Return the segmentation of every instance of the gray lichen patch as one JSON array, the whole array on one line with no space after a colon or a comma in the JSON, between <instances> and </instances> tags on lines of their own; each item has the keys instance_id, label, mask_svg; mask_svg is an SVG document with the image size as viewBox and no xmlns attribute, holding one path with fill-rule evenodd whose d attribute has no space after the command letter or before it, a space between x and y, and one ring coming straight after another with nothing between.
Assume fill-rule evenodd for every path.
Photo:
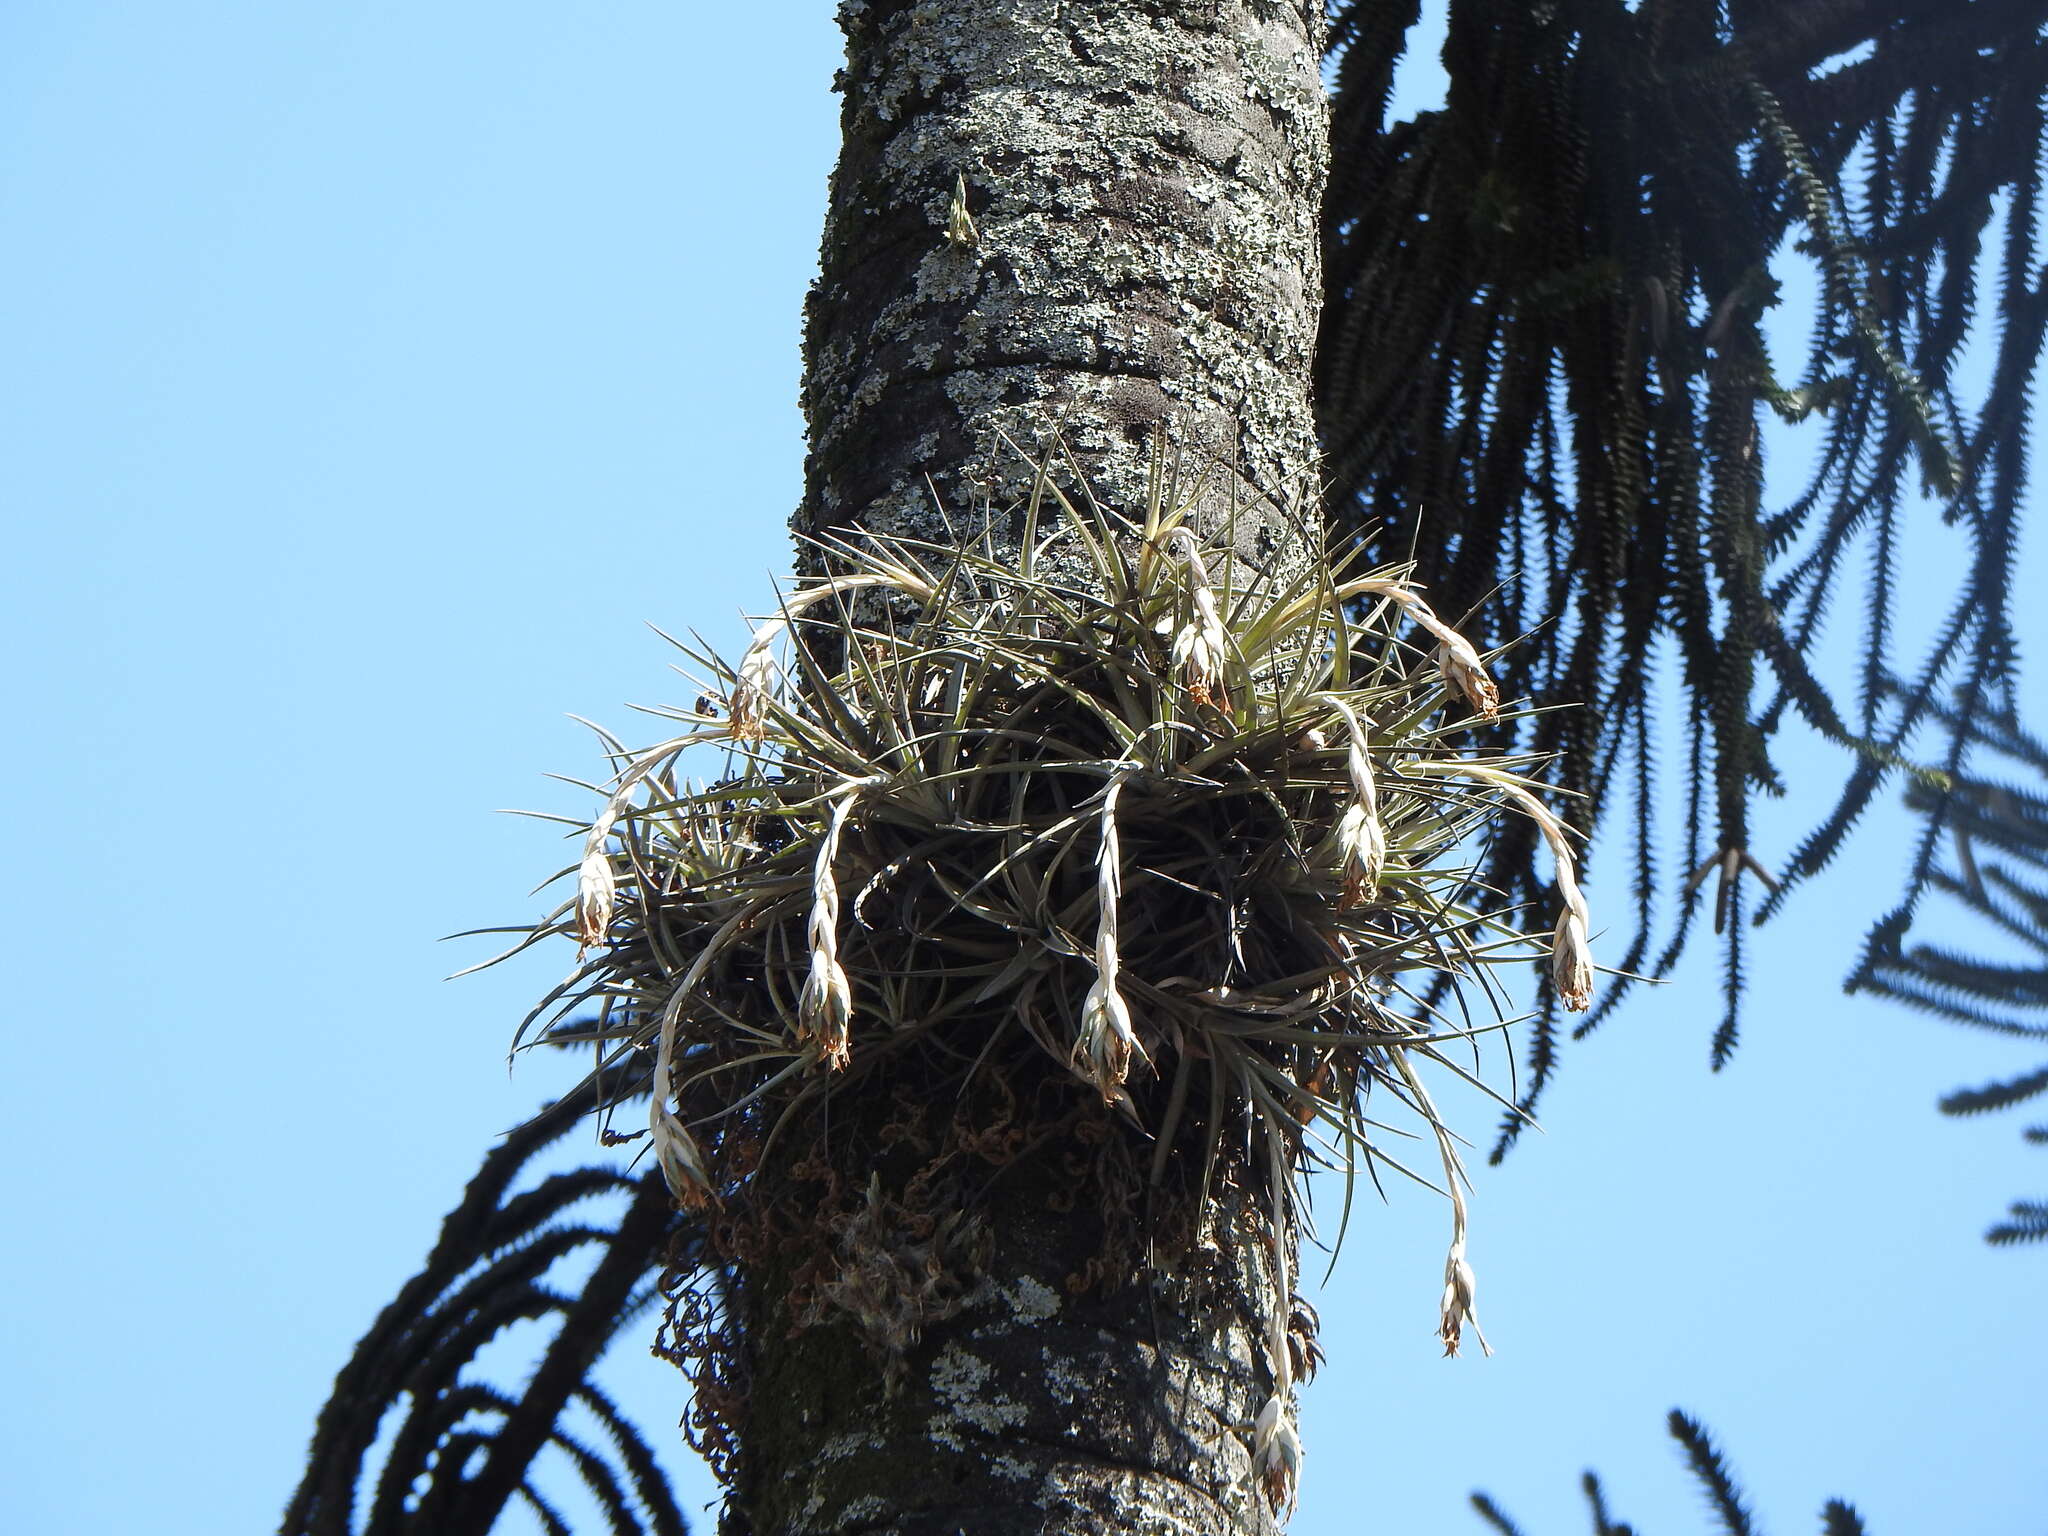
<instances>
[{"instance_id":1,"label":"gray lichen patch","mask_svg":"<svg viewBox=\"0 0 2048 1536\"><path fill-rule=\"evenodd\" d=\"M1081 1363L1061 1353L1047 1351L1043 1359L1044 1383L1053 1400L1061 1405L1070 1407L1085 1398L1095 1378Z\"/></svg>"},{"instance_id":2,"label":"gray lichen patch","mask_svg":"<svg viewBox=\"0 0 2048 1536\"><path fill-rule=\"evenodd\" d=\"M987 1437L999 1437L1004 1430L1024 1424L1029 1415L1024 1405L1008 1395L1002 1378L988 1362L956 1343L942 1351L931 1367L930 1382L938 1407L930 1421L930 1434L936 1443L965 1450L974 1430Z\"/></svg>"},{"instance_id":3,"label":"gray lichen patch","mask_svg":"<svg viewBox=\"0 0 2048 1536\"><path fill-rule=\"evenodd\" d=\"M1317 216L1326 158L1326 111L1319 77L1320 5L1211 0L1134 6L1025 4L1022 0L924 0L846 6L845 140L808 319L805 403L813 443L800 530L849 526L943 541L935 498L955 520L1019 495L1032 471L1003 435L1036 450L1056 422L1098 498L1132 507L1141 502L1152 448L1159 439L1213 462L1230 483L1215 500L1265 508L1239 517L1246 555L1291 564L1315 539L1280 509L1315 473L1307 374L1320 289ZM956 188L964 177L977 240L965 247L945 237Z\"/></svg>"},{"instance_id":4,"label":"gray lichen patch","mask_svg":"<svg viewBox=\"0 0 2048 1536\"><path fill-rule=\"evenodd\" d=\"M1043 1322L1057 1315L1060 1309L1061 1299L1058 1291L1031 1276L1021 1276L1001 1286L1002 1293L1008 1302L1015 1318L1026 1323Z\"/></svg>"},{"instance_id":5,"label":"gray lichen patch","mask_svg":"<svg viewBox=\"0 0 2048 1536\"><path fill-rule=\"evenodd\" d=\"M886 1448L886 1443L882 1436L872 1429L859 1429L838 1434L821 1442L814 1454L817 1461L825 1463L869 1456Z\"/></svg>"},{"instance_id":6,"label":"gray lichen patch","mask_svg":"<svg viewBox=\"0 0 2048 1536\"><path fill-rule=\"evenodd\" d=\"M877 1495L866 1495L848 1502L841 1513L843 1521L856 1526L877 1522L889 1513L889 1502Z\"/></svg>"},{"instance_id":7,"label":"gray lichen patch","mask_svg":"<svg viewBox=\"0 0 2048 1536\"><path fill-rule=\"evenodd\" d=\"M1275 1281L1258 1213L1242 1198L1220 1200L1199 1227L1154 1248L1147 1267L1106 1285L1082 1281L1103 1254L1107 1230L1099 1210L1072 1204L1073 1166L1057 1156L991 1163L1000 1176L972 1178L990 1237L979 1280L922 1327L922 1337L905 1348L902 1385L885 1391L868 1331L854 1312L835 1304L813 1313L764 1295L751 1347L753 1403L744 1509L756 1528L803 1536L925 1536L958 1528L1047 1533L1164 1529L1213 1536L1270 1536L1273 1517L1248 1474L1247 1430L1273 1386L1258 1344ZM904 1203L869 1188L858 1219L835 1227L834 1252L897 1253L904 1242Z\"/></svg>"}]
</instances>

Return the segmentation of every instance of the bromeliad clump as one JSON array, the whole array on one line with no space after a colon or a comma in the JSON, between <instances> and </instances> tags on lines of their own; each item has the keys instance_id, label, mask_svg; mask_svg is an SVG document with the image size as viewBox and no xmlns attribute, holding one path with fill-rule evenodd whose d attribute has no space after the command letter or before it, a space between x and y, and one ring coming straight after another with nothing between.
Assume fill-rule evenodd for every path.
<instances>
[{"instance_id":1,"label":"bromeliad clump","mask_svg":"<svg viewBox=\"0 0 2048 1536\"><path fill-rule=\"evenodd\" d=\"M1551 957L1549 975L1567 1006L1585 1007L1591 974L1587 917L1562 829L1510 762L1483 752L1470 728L1499 707L1482 659L1397 571L1275 580L1247 568L1223 530L1204 535L1162 491L1139 520L1075 506L1042 475L1023 515L1022 559L1002 561L988 542L945 548L875 537L822 545L824 574L787 597L736 665L692 653L725 703L674 714L683 732L618 762L605 804L585 830L576 895L534 931L575 936L585 953L528 1024L596 1005L596 1023L575 1029L610 1059L652 1054L651 1144L679 1201L743 1210L775 1138L835 1095L859 1094L884 1062L966 1102L976 1080L1067 1079L1148 1141L1153 1186L1173 1172L1209 1190L1219 1170L1266 1205L1279 1304L1271 1329L1272 1396L1254 1432L1253 1462L1276 1505L1291 1501L1300 1448L1291 1424L1291 1259L1303 1214L1295 1185L1310 1163L1394 1167L1364 1109L1375 1088L1423 1119L1441 1156L1455 1232L1442 1332L1452 1348L1471 1315L1461 1167L1420 1075L1432 1064L1472 1078L1448 1053L1490 1028L1442 1017L1431 1001L1504 959ZM1470 879L1475 838L1504 809L1535 817L1555 853L1563 911L1553 935L1530 936ZM722 749L725 769L706 784L685 778L685 761Z\"/></svg>"}]
</instances>

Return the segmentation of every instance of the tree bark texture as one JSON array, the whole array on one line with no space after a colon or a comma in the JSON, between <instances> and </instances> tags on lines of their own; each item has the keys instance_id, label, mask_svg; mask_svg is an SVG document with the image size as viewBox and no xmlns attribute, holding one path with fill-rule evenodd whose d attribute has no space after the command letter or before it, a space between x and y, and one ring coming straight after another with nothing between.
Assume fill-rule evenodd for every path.
<instances>
[{"instance_id":1,"label":"tree bark texture","mask_svg":"<svg viewBox=\"0 0 2048 1536\"><path fill-rule=\"evenodd\" d=\"M1155 432L1226 472L1220 496L1255 505L1238 516L1242 551L1285 565L1320 554L1319 531L1306 536L1275 505L1311 485L1316 458L1308 375L1322 291L1317 223L1327 166L1327 106L1321 83L1322 5L1304 0L845 0L839 18L848 38L842 156L833 179L818 280L807 302L805 405L811 444L799 531L852 527L945 541L934 498L954 518L1014 499L1029 474L996 437L1004 429L1029 450L1058 418L1092 488L1105 505L1141 507ZM962 181L976 236L970 245L947 237L953 202Z\"/></svg>"},{"instance_id":2,"label":"tree bark texture","mask_svg":"<svg viewBox=\"0 0 2048 1536\"><path fill-rule=\"evenodd\" d=\"M811 445L799 533L852 528L948 543L992 505L996 545L1014 550L1017 528L999 514L1030 477L1001 432L1031 450L1056 422L1098 500L1138 511L1159 437L1222 471L1218 507L1235 507L1238 548L1270 570L1321 558L1313 501L1285 506L1316 468L1308 379L1321 288L1316 224L1328 150L1318 0L845 0L844 143L807 319L805 401ZM1201 1241L1126 1283L1104 1282L1105 1218L1087 1178L1052 1151L985 1172L975 1200L975 1257L946 1305L910 1309L912 1339L885 1371L860 1309L899 1317L921 1278L962 1264L892 1225L884 1198L869 1229L842 1239L847 1269L829 1306L768 1260L751 1274L744 1341L750 1397L733 1516L757 1536L1118 1532L1247 1536L1275 1528L1250 1466L1251 1423L1274 1387L1266 1344L1275 1288L1264 1220L1238 1189L1213 1205ZM974 237L967 241L953 205L962 181Z\"/></svg>"},{"instance_id":3,"label":"tree bark texture","mask_svg":"<svg viewBox=\"0 0 2048 1536\"><path fill-rule=\"evenodd\" d=\"M1217 1211L1209 1241L1130 1284L1089 1283L1104 1247L1103 1224L1087 1174L1050 1148L998 1174L975 1205L984 1244L962 1304L931 1309L900 1359L893 1390L874 1344L877 1318L898 1318L944 1258L888 1214L845 1244L838 1304L791 1306L772 1265L750 1308L746 1335L751 1377L741 1507L751 1536L1081 1536L1270 1536L1275 1527L1249 1457L1253 1419L1274 1387L1263 1342L1274 1291L1263 1222L1244 1209Z\"/></svg>"}]
</instances>

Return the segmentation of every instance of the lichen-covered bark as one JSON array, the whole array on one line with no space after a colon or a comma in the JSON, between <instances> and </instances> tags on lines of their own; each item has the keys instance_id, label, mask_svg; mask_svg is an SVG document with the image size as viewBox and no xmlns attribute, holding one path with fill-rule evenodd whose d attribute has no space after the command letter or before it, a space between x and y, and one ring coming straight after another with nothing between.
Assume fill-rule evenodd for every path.
<instances>
[{"instance_id":1,"label":"lichen-covered bark","mask_svg":"<svg viewBox=\"0 0 2048 1536\"><path fill-rule=\"evenodd\" d=\"M893 1392L870 1329L843 1307L793 1309L774 1294L758 1296L748 1318L753 1372L740 1512L753 1536L850 1536L851 1532L914 1536L1035 1536L1127 1532L1142 1536L1266 1536L1275 1528L1249 1461L1250 1424L1273 1385L1261 1339L1273 1289L1263 1223L1241 1211L1219 1210L1210 1240L1145 1278L1113 1288L1080 1285L1104 1246L1103 1221L1056 1155L1022 1160L995 1180L977 1218L988 1233L977 1280L958 1309L932 1319L901 1357Z\"/></svg>"},{"instance_id":2,"label":"lichen-covered bark","mask_svg":"<svg viewBox=\"0 0 2048 1536\"><path fill-rule=\"evenodd\" d=\"M1001 514L1029 475L1002 435L1035 450L1057 425L1098 500L1138 510L1157 442L1218 473L1206 520L1234 516L1238 548L1269 570L1294 568L1321 556L1308 373L1320 291L1316 221L1327 156L1318 0L845 0L844 142L807 322L805 404L812 442L799 532L854 528L948 542L992 507L998 548L1017 531ZM1252 1421L1274 1387L1266 1336L1275 1302L1265 1223L1236 1196L1211 1211L1204 1239L1135 1278L1104 1275L1102 1261L1130 1236L1106 1231L1095 1196L1052 1163L1024 1160L978 1190L973 1270L890 1360L878 1359L873 1329L770 1258L746 1278L747 1409L732 1520L757 1536L1118 1532L1250 1536L1275 1526L1249 1463ZM887 1279L885 1264L837 1287L842 1300ZM952 216L961 181L975 238ZM876 1303L900 1327L900 1297Z\"/></svg>"},{"instance_id":3,"label":"lichen-covered bark","mask_svg":"<svg viewBox=\"0 0 2048 1536\"><path fill-rule=\"evenodd\" d=\"M1317 219L1327 160L1327 112L1319 75L1322 4L1306 0L846 0L845 145L833 182L819 279L808 301L804 403L812 442L800 532L849 526L944 539L933 491L958 524L991 499L999 510L1024 480L1016 455L999 446L999 429L1034 448L1057 418L1099 499L1140 506L1154 431L1223 471L1216 504L1264 498L1238 517L1244 551L1286 566L1317 551L1279 507L1313 485L1315 449L1307 380L1321 291ZM961 180L977 238L969 245L948 238L948 217Z\"/></svg>"}]
</instances>

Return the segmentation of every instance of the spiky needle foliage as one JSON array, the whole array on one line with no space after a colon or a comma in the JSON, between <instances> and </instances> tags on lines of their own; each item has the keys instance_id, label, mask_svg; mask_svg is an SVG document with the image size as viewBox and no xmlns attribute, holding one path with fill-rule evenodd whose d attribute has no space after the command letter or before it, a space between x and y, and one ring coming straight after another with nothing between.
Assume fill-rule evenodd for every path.
<instances>
[{"instance_id":1,"label":"spiky needle foliage","mask_svg":"<svg viewBox=\"0 0 2048 1536\"><path fill-rule=\"evenodd\" d=\"M1682 1450L1689 1468L1709 1502L1722 1536L1761 1536L1760 1528L1724 1458L1703 1424L1676 1408L1668 1416L1667 1428ZM1590 1470L1583 1475L1582 1488L1588 1504L1592 1536L1639 1536L1636 1527L1611 1517L1600 1478ZM1866 1529L1853 1507L1841 1500L1829 1500L1822 1510L1823 1536L1866 1536ZM1470 1498L1476 1513L1499 1536L1524 1536L1519 1527L1486 1493L1476 1492Z\"/></svg>"},{"instance_id":2,"label":"spiky needle foliage","mask_svg":"<svg viewBox=\"0 0 2048 1536\"><path fill-rule=\"evenodd\" d=\"M570 1529L540 1476L547 1452L564 1461L619 1536L687 1536L657 1453L591 1374L605 1348L659 1299L652 1272L664 1247L674 1245L679 1263L702 1262L697 1225L677 1215L661 1177L596 1166L541 1173L527 1188L516 1188L602 1105L646 1092L646 1073L629 1068L595 1076L509 1134L485 1162L448 1218L424 1267L386 1307L343 1368L317 1422L305 1474L281 1522L281 1536L485 1536L512 1505L521 1505L551 1534ZM554 1330L530 1379L519 1387L492 1381L475 1366L480 1350L511 1328L537 1322ZM622 1196L628 1201L623 1215L609 1227L589 1218L590 1204ZM554 1272L593 1255L596 1261L580 1285L560 1283ZM572 1409L595 1423L595 1440L578 1431Z\"/></svg>"},{"instance_id":3,"label":"spiky needle foliage","mask_svg":"<svg viewBox=\"0 0 2048 1536\"><path fill-rule=\"evenodd\" d=\"M1149 506L1134 520L1067 496L1046 464L1023 515L1026 556L1006 563L985 543L942 549L871 537L827 547L828 575L792 593L735 665L692 651L726 709L675 712L683 733L619 761L609 796L585 830L577 893L530 934L573 937L586 955L528 1024L594 1011L613 1060L652 1056L651 1142L669 1184L687 1207L746 1207L760 1168L831 1097L912 1079L937 1095L1052 1072L1150 1138L1152 1186L1175 1175L1205 1192L1223 1176L1264 1192L1281 1299L1268 1350L1275 1386L1253 1448L1276 1508L1291 1501L1299 1445L1292 1430L1289 1261L1303 1212L1295 1181L1318 1160L1373 1173L1396 1162L1367 1103L1376 1093L1421 1119L1454 1209L1441 1326L1450 1351L1474 1316L1457 1145L1424 1084L1427 1070L1476 1081L1478 1038L1497 1027L1495 965L1549 955L1548 984L1581 1009L1591 993L1588 914L1564 830L1514 761L1474 745L1471 726L1499 712L1483 660L1399 571L1270 580L1233 557L1227 528L1204 537L1183 520L1196 500L1162 463ZM1550 849L1563 899L1553 933L1524 934L1516 911L1473 882L1475 847L1504 810L1529 820ZM1475 1018L1427 1007L1415 978L1444 977L1490 1001ZM690 753L723 747L729 768L706 786L684 776Z\"/></svg>"},{"instance_id":4,"label":"spiky needle foliage","mask_svg":"<svg viewBox=\"0 0 2048 1536\"><path fill-rule=\"evenodd\" d=\"M1959 916L1981 936L1969 950L1935 942L1906 943L1917 908L1904 906L1879 925L1850 984L1932 1014L1948 1022L2021 1040L2048 1041L2048 795L2048 748L2021 730L2014 719L1986 713L1969 720L1948 720L1988 756L1987 766L1959 781L1937 809L1932 789L1916 788L1908 797L1927 816L1930 829L1945 825L1949 833L1922 854L1930 860L1929 897L1939 899L1940 917ZM1939 1102L1944 1114L1970 1116L2021 1106L2048 1096L2048 1062L2000 1081L1951 1093ZM2020 1200L1985 1235L1995 1245L2048 1241L2048 1200ZM2048 1122L2024 1130L2028 1142L2048 1146Z\"/></svg>"},{"instance_id":5,"label":"spiky needle foliage","mask_svg":"<svg viewBox=\"0 0 2048 1536\"><path fill-rule=\"evenodd\" d=\"M1407 558L1447 613L1490 599L1479 635L1531 636L1503 661L1506 691L1588 703L1588 709L1525 718L1520 743L1557 756L1583 826L1621 797L1634 837L1601 840L1634 874L1638 928L1617 969L1660 973L1674 960L1704 902L1726 936L1728 1010L1712 1050L1717 1065L1733 1046L1747 880L1774 870L1764 908L1827 862L1886 777L1918 751L1938 770L1957 771L1966 743L1934 718L1934 704L1957 684L1960 715L2015 702L2012 569L2030 418L2028 394L2048 315L2038 223L2048 59L2042 0L1641 0L1449 0L1444 107L1393 121L1389 90L1420 1L1343 0L1332 7L1336 85L1316 403L1332 479L1331 517L1373 559ZM1785 790L1770 751L1779 724L1794 716L1849 750L1839 797L1797 848L1754 846L1751 797ZM1940 514L1964 548L1966 572L1918 659L1897 655L1897 616L1938 600L1898 569L1905 521ZM1765 329L1789 246L1807 256L1820 279L1803 360L1774 361ZM1811 479L1779 505L1766 501L1763 423L1822 417ZM1860 666L1837 687L1814 673L1813 643L1859 571L1866 572ZM1534 897L1546 876L1527 829L1498 843L1487 868L1495 885ZM1656 822L1655 768L1675 761L1688 793L1675 869ZM1967 398L1957 370L1987 304L2000 314L1988 386ZM1550 1074L1555 1043L1547 1016L1538 1027L1525 1106ZM1681 718L1653 720L1661 662L1676 666ZM1911 680L1896 694L1877 686L1887 666Z\"/></svg>"}]
</instances>

